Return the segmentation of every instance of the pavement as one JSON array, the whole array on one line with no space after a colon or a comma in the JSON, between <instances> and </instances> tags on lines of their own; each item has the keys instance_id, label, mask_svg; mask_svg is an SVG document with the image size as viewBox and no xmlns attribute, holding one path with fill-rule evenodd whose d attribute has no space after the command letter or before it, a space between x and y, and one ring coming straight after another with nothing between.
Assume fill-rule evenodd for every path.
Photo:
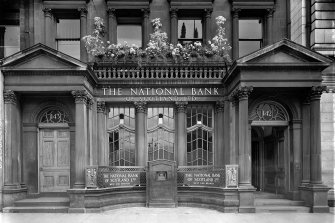
<instances>
[{"instance_id":1,"label":"pavement","mask_svg":"<svg viewBox=\"0 0 335 223\"><path fill-rule=\"evenodd\" d=\"M334 223L334 208L331 213L320 214L316 213L257 213L249 214L223 213L213 210L198 208L181 207L177 208L152 208L136 207L134 208L126 208L107 211L103 213L87 214L47 214L41 213L37 214L15 213L0 213L0 223L103 223L107 222L114 223L130 223L134 222L139 223L202 223L208 222L215 223L282 223Z\"/></svg>"}]
</instances>

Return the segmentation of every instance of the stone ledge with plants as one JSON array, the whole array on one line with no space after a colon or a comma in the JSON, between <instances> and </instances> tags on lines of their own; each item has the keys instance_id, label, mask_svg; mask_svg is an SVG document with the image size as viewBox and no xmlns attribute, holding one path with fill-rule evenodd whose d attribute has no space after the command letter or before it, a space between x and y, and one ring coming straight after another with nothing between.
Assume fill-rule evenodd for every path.
<instances>
[{"instance_id":1,"label":"stone ledge with plants","mask_svg":"<svg viewBox=\"0 0 335 223\"><path fill-rule=\"evenodd\" d=\"M216 19L216 23L218 27L217 32L213 39L206 44L199 42L190 43L184 46L179 43L175 45L171 44L167 41L167 34L161 30L162 25L159 18L154 19L151 21L155 31L150 35L150 39L147 47L143 49L135 45L129 45L125 42L124 44L111 44L108 40L105 44L103 40L104 32L104 24L102 19L98 17L94 17L94 29L93 33L82 38L88 53L96 58L96 62L100 64L116 65L135 64L136 66L165 65L197 65L225 65L230 62L229 52L231 48L225 35L225 30L224 26L226 19L222 16L218 16Z\"/></svg>"}]
</instances>

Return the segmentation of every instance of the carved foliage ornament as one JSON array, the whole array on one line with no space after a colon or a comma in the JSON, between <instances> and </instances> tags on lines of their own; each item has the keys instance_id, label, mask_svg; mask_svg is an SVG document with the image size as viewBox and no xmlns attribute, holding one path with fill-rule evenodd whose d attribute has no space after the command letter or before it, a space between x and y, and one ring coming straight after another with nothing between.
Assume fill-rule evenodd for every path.
<instances>
[{"instance_id":1,"label":"carved foliage ornament","mask_svg":"<svg viewBox=\"0 0 335 223\"><path fill-rule=\"evenodd\" d=\"M104 101L98 101L97 104L97 112L100 113L104 113L106 109L106 106Z\"/></svg>"},{"instance_id":2,"label":"carved foliage ornament","mask_svg":"<svg viewBox=\"0 0 335 223\"><path fill-rule=\"evenodd\" d=\"M253 87L251 86L242 86L237 89L232 93L232 97L236 100L240 100L247 99L253 90Z\"/></svg>"},{"instance_id":3,"label":"carved foliage ornament","mask_svg":"<svg viewBox=\"0 0 335 223\"><path fill-rule=\"evenodd\" d=\"M176 104L176 109L177 113L186 113L186 110L188 102L181 101L177 101Z\"/></svg>"},{"instance_id":4,"label":"carved foliage ornament","mask_svg":"<svg viewBox=\"0 0 335 223\"><path fill-rule=\"evenodd\" d=\"M215 111L217 113L225 111L224 110L224 101L218 101L216 102Z\"/></svg>"},{"instance_id":5,"label":"carved foliage ornament","mask_svg":"<svg viewBox=\"0 0 335 223\"><path fill-rule=\"evenodd\" d=\"M71 92L73 96L75 99L75 103L84 103L88 105L89 106L91 106L93 103L92 98L88 93L86 90L76 90Z\"/></svg>"},{"instance_id":6,"label":"carved foliage ornament","mask_svg":"<svg viewBox=\"0 0 335 223\"><path fill-rule=\"evenodd\" d=\"M134 102L135 108L137 113L146 113L146 102L138 101L139 102Z\"/></svg>"},{"instance_id":7,"label":"carved foliage ornament","mask_svg":"<svg viewBox=\"0 0 335 223\"><path fill-rule=\"evenodd\" d=\"M9 103L16 104L17 100L17 98L15 92L11 90L5 90L3 93L4 99L4 103Z\"/></svg>"},{"instance_id":8,"label":"carved foliage ornament","mask_svg":"<svg viewBox=\"0 0 335 223\"><path fill-rule=\"evenodd\" d=\"M317 99L321 97L322 93L326 91L327 89L327 87L325 86L313 86L311 90L311 99Z\"/></svg>"},{"instance_id":9,"label":"carved foliage ornament","mask_svg":"<svg viewBox=\"0 0 335 223\"><path fill-rule=\"evenodd\" d=\"M287 117L286 113L282 107L277 105L274 103L264 102L266 103L261 103L258 105L256 107L252 112L251 116L251 120L260 121L288 121L288 117Z\"/></svg>"}]
</instances>

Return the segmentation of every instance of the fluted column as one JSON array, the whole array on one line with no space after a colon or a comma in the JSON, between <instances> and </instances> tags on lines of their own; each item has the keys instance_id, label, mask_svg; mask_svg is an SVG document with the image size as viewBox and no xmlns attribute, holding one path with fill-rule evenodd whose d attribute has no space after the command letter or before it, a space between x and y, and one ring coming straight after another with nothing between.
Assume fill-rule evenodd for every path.
<instances>
[{"instance_id":1,"label":"fluted column","mask_svg":"<svg viewBox=\"0 0 335 223\"><path fill-rule=\"evenodd\" d=\"M4 155L5 153L4 162L4 189L14 189L19 187L19 181L18 177L19 165L18 161L19 149L17 145L18 138L17 137L17 123L18 117L16 116L17 112L16 110L17 98L15 93L11 90L7 90L3 92L4 96L4 100L5 128L5 142Z\"/></svg>"},{"instance_id":2,"label":"fluted column","mask_svg":"<svg viewBox=\"0 0 335 223\"><path fill-rule=\"evenodd\" d=\"M170 18L171 22L170 33L170 42L173 44L177 44L178 42L178 17L177 13L178 9L174 8L172 9L170 9Z\"/></svg>"},{"instance_id":3,"label":"fluted column","mask_svg":"<svg viewBox=\"0 0 335 223\"><path fill-rule=\"evenodd\" d=\"M80 12L80 39L87 35L87 9L85 8L81 8L77 10ZM84 42L82 41L80 41L80 60L84 62L87 62L87 53Z\"/></svg>"},{"instance_id":4,"label":"fluted column","mask_svg":"<svg viewBox=\"0 0 335 223\"><path fill-rule=\"evenodd\" d=\"M230 118L231 110L230 102L227 98L224 102L224 109L225 107L224 116L223 136L224 144L224 160L225 164L230 164L230 151L232 148L231 146L232 144L230 140L231 140L230 134L231 128L231 116Z\"/></svg>"},{"instance_id":5,"label":"fluted column","mask_svg":"<svg viewBox=\"0 0 335 223\"><path fill-rule=\"evenodd\" d=\"M186 127L186 116L187 102L185 102L179 101L181 102L176 102L177 122L177 165L180 166L186 166L187 164L187 150Z\"/></svg>"},{"instance_id":6,"label":"fluted column","mask_svg":"<svg viewBox=\"0 0 335 223\"><path fill-rule=\"evenodd\" d=\"M108 147L106 146L106 142L107 138L105 137L107 136L106 129L107 131L106 124L106 106L104 101L98 101L97 104L97 114L98 130L97 128L98 134L98 156L99 162L98 164L102 166L106 166L109 165L109 162L108 157L109 159Z\"/></svg>"},{"instance_id":7,"label":"fluted column","mask_svg":"<svg viewBox=\"0 0 335 223\"><path fill-rule=\"evenodd\" d=\"M5 32L6 28L4 27L0 27L0 59L3 58L4 58L4 51L5 41L4 43L5 37Z\"/></svg>"},{"instance_id":8,"label":"fluted column","mask_svg":"<svg viewBox=\"0 0 335 223\"><path fill-rule=\"evenodd\" d=\"M305 185L309 184L310 180L310 141L311 135L310 122L311 118L310 113L310 97L308 96L303 103L302 116L302 126L303 124L302 133L303 137L302 135L303 140L302 143L302 147L303 151L302 152L303 156L302 165L302 180L300 184Z\"/></svg>"},{"instance_id":9,"label":"fluted column","mask_svg":"<svg viewBox=\"0 0 335 223\"><path fill-rule=\"evenodd\" d=\"M136 165L139 166L146 166L147 158L147 151L145 142L146 130L145 128L146 124L146 113L147 111L146 102L134 102L136 113L135 117L136 121L135 122L135 145L137 149L136 150Z\"/></svg>"},{"instance_id":10,"label":"fluted column","mask_svg":"<svg viewBox=\"0 0 335 223\"><path fill-rule=\"evenodd\" d=\"M267 9L268 13L267 14L267 33L266 38L267 36L267 40L266 44L269 45L273 43L273 35L272 37L273 29L273 17L274 9Z\"/></svg>"},{"instance_id":11,"label":"fluted column","mask_svg":"<svg viewBox=\"0 0 335 223\"><path fill-rule=\"evenodd\" d=\"M205 9L204 21L205 23L205 33L204 31L205 37L202 39L204 39L204 43L208 43L209 40L211 40L211 19L212 9Z\"/></svg>"},{"instance_id":12,"label":"fluted column","mask_svg":"<svg viewBox=\"0 0 335 223\"><path fill-rule=\"evenodd\" d=\"M146 9L142 9L143 15L142 33L142 46L144 49L147 45L149 41L149 18L150 12L149 8L144 8Z\"/></svg>"},{"instance_id":13,"label":"fluted column","mask_svg":"<svg viewBox=\"0 0 335 223\"><path fill-rule=\"evenodd\" d=\"M93 113L92 108L94 103L92 99L93 98L91 98L87 100L87 151L86 153L87 163L85 164L89 165L93 165L93 159L94 155L93 153L95 152L93 146L93 131L92 133L93 127Z\"/></svg>"},{"instance_id":14,"label":"fluted column","mask_svg":"<svg viewBox=\"0 0 335 223\"><path fill-rule=\"evenodd\" d=\"M217 135L217 145L215 146L215 150L214 155L215 153L214 160L214 164L215 166L224 167L225 163L224 161L225 157L224 150L224 123L224 101L217 101L216 104L215 110L216 114L216 118L215 125L217 125L217 129L216 127L217 132L216 137Z\"/></svg>"},{"instance_id":15,"label":"fluted column","mask_svg":"<svg viewBox=\"0 0 335 223\"><path fill-rule=\"evenodd\" d=\"M55 36L53 36L54 32L53 31L53 25L54 27L52 11L50 8L45 8L43 9L44 15L44 24L45 32L44 30L45 36L45 45L46 45L52 48L55 48Z\"/></svg>"},{"instance_id":16,"label":"fluted column","mask_svg":"<svg viewBox=\"0 0 335 223\"><path fill-rule=\"evenodd\" d=\"M111 44L117 44L117 26L116 13L115 15L116 11L114 8L108 8L107 12L108 16L108 40L109 40Z\"/></svg>"},{"instance_id":17,"label":"fluted column","mask_svg":"<svg viewBox=\"0 0 335 223\"><path fill-rule=\"evenodd\" d=\"M75 163L75 179L74 188L85 188L85 171L87 156L89 154L86 154L88 145L87 144L87 101L89 100L89 96L86 90L77 90L72 92L72 94L75 99L75 155L74 159Z\"/></svg>"},{"instance_id":18,"label":"fluted column","mask_svg":"<svg viewBox=\"0 0 335 223\"><path fill-rule=\"evenodd\" d=\"M233 12L233 29L232 42L233 58L234 60L239 58L239 15L240 9L235 9Z\"/></svg>"},{"instance_id":19,"label":"fluted column","mask_svg":"<svg viewBox=\"0 0 335 223\"><path fill-rule=\"evenodd\" d=\"M311 164L310 173L310 183L313 184L322 184L321 173L321 135L320 112L320 101L322 93L322 92L326 90L327 89L323 86L315 86L317 87L312 87L311 94L311 106L310 104L311 112L310 110L311 124L310 128L311 130L311 152L310 157L311 155L310 166Z\"/></svg>"}]
</instances>

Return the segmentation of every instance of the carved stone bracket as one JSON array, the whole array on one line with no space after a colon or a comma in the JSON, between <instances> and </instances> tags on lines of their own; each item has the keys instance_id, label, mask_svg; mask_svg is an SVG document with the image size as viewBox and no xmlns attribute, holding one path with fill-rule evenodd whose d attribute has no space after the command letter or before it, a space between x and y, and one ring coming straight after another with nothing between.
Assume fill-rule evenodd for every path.
<instances>
[{"instance_id":1,"label":"carved stone bracket","mask_svg":"<svg viewBox=\"0 0 335 223\"><path fill-rule=\"evenodd\" d=\"M244 100L248 98L253 89L253 87L251 86L242 86L235 90L232 94L232 96L239 100Z\"/></svg>"},{"instance_id":2,"label":"carved stone bracket","mask_svg":"<svg viewBox=\"0 0 335 223\"><path fill-rule=\"evenodd\" d=\"M216 102L215 111L216 113L223 112L224 112L224 102L225 101L221 100Z\"/></svg>"},{"instance_id":3,"label":"carved stone bracket","mask_svg":"<svg viewBox=\"0 0 335 223\"><path fill-rule=\"evenodd\" d=\"M45 18L46 17L52 17L52 9L48 8L44 8L43 10Z\"/></svg>"},{"instance_id":4,"label":"carved stone bracket","mask_svg":"<svg viewBox=\"0 0 335 223\"><path fill-rule=\"evenodd\" d=\"M104 113L106 110L106 106L105 101L98 101L97 104L97 112L100 113Z\"/></svg>"},{"instance_id":5,"label":"carved stone bracket","mask_svg":"<svg viewBox=\"0 0 335 223\"><path fill-rule=\"evenodd\" d=\"M75 90L71 92L73 96L75 99L75 103L83 103L87 104L90 99L91 101L91 98L86 90Z\"/></svg>"},{"instance_id":6,"label":"carved stone bracket","mask_svg":"<svg viewBox=\"0 0 335 223\"><path fill-rule=\"evenodd\" d=\"M176 107L177 114L178 113L186 113L186 110L188 102L184 101L177 101L176 103L175 101Z\"/></svg>"},{"instance_id":7,"label":"carved stone bracket","mask_svg":"<svg viewBox=\"0 0 335 223\"><path fill-rule=\"evenodd\" d=\"M311 100L319 100L323 92L324 92L328 89L327 88L326 86L313 86L311 89L311 90L310 94L311 92L310 98L311 96Z\"/></svg>"},{"instance_id":8,"label":"carved stone bracket","mask_svg":"<svg viewBox=\"0 0 335 223\"><path fill-rule=\"evenodd\" d=\"M226 172L226 187L233 188L231 187L235 188L238 187L238 165L227 165L225 166Z\"/></svg>"},{"instance_id":9,"label":"carved stone bracket","mask_svg":"<svg viewBox=\"0 0 335 223\"><path fill-rule=\"evenodd\" d=\"M138 101L139 102L134 102L136 113L146 113L147 109L147 105L146 107L147 103L146 102Z\"/></svg>"},{"instance_id":10,"label":"carved stone bracket","mask_svg":"<svg viewBox=\"0 0 335 223\"><path fill-rule=\"evenodd\" d=\"M3 94L4 96L4 103L9 104L16 104L17 102L17 97L14 91L10 90L5 90Z\"/></svg>"}]
</instances>

